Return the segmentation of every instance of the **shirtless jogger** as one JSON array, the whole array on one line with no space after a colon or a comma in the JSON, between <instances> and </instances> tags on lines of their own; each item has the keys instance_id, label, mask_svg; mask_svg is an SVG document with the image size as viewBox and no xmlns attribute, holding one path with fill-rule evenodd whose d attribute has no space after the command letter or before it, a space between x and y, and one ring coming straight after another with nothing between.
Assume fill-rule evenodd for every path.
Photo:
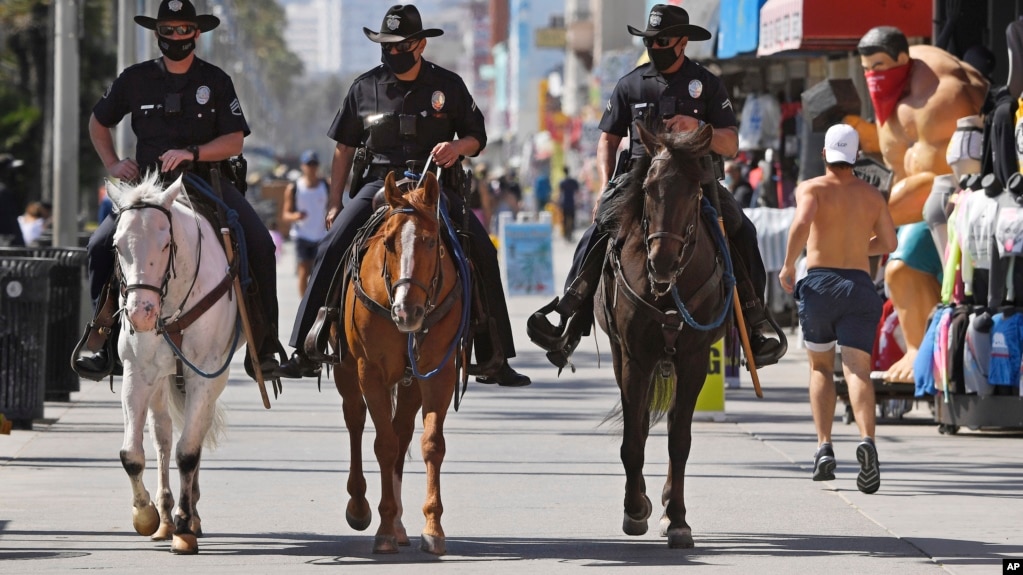
<instances>
[{"instance_id":1,"label":"shirtless jogger","mask_svg":"<svg viewBox=\"0 0 1023 575\"><path fill-rule=\"evenodd\" d=\"M795 296L810 364L810 399L819 445L814 457L813 481L833 480L836 463L831 443L832 424L835 416L836 396L833 373L836 341L842 348L842 363L853 411L862 439L855 452L861 467L857 480L857 488L864 493L875 493L880 485L879 465L873 437L875 426L873 385L869 377L871 352L883 305L870 277L868 256L887 254L897 247L896 233L886 200L877 188L857 178L852 171L859 145L858 133L850 125L838 124L827 130L823 152L827 174L801 183L796 192L797 211L789 232L786 259L779 276L782 287ZM796 260L806 245L808 276L794 285Z\"/></svg>"}]
</instances>

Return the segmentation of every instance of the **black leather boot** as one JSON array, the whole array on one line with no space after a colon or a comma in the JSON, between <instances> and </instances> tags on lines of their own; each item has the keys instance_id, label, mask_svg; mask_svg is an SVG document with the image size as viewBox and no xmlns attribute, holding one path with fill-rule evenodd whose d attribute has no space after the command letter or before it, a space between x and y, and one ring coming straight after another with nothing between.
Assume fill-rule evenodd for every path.
<instances>
[{"instance_id":1,"label":"black leather boot","mask_svg":"<svg viewBox=\"0 0 1023 575\"><path fill-rule=\"evenodd\" d=\"M527 376L517 372L505 361L494 373L487 375L480 375L476 377L476 382L487 384L496 384L507 387L523 387L531 384L531 379Z\"/></svg>"},{"instance_id":2,"label":"black leather boot","mask_svg":"<svg viewBox=\"0 0 1023 575\"><path fill-rule=\"evenodd\" d=\"M73 366L74 370L80 377L96 381L101 381L110 375L123 376L123 366L109 346L104 346L92 355L88 355L74 358Z\"/></svg>"},{"instance_id":3,"label":"black leather boot","mask_svg":"<svg viewBox=\"0 0 1023 575\"><path fill-rule=\"evenodd\" d=\"M320 375L322 368L321 364L309 358L301 350L297 350L291 355L290 359L279 366L274 373L280 377L295 379L300 379L306 377L316 377Z\"/></svg>"},{"instance_id":4,"label":"black leather boot","mask_svg":"<svg viewBox=\"0 0 1023 575\"><path fill-rule=\"evenodd\" d=\"M787 351L787 340L783 331L764 309L760 306L752 306L745 318L746 318L751 350L755 363L758 368L776 364ZM769 336L778 336L776 339Z\"/></svg>"}]
</instances>

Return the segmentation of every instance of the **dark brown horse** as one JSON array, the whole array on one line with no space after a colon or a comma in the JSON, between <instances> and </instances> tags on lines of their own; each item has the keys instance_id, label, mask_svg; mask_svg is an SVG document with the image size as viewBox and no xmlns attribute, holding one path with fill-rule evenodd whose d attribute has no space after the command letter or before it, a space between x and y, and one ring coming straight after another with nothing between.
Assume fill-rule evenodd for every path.
<instances>
[{"instance_id":1,"label":"dark brown horse","mask_svg":"<svg viewBox=\"0 0 1023 575\"><path fill-rule=\"evenodd\" d=\"M685 468L692 442L691 425L696 402L708 371L710 347L725 334L731 299L730 263L717 225L701 215L703 170L699 159L709 152L713 130L708 124L694 133L655 135L636 125L649 156L632 170L632 184L607 201L605 223L613 238L595 301L596 320L610 338L615 374L620 389L623 430L621 457L626 473L623 531L634 536L645 534L652 510L643 475L645 445L651 426L667 414L669 468L661 499L666 508L660 527L672 549L694 546L684 501Z\"/></svg>"},{"instance_id":2,"label":"dark brown horse","mask_svg":"<svg viewBox=\"0 0 1023 575\"><path fill-rule=\"evenodd\" d=\"M422 550L439 555L445 553L445 535L441 525L440 469L446 451L442 426L456 387L456 362L452 354L460 327L461 289L452 256L446 249L438 216L440 190L435 175L427 173L423 186L403 195L396 184L393 173L387 176L384 186L388 212L378 231L368 239L361 264L356 264L346 289L342 337L346 338L349 352L335 373L336 386L343 399L343 411L351 442L351 467L347 486L350 497L345 516L351 528L364 531L372 521L363 470L361 445L367 407L377 432L374 447L381 473L380 523L372 550L376 553L393 553L409 542L402 520L401 488L405 459L414 431L416 413L423 407L422 455L426 466L427 494L423 509L426 521L421 540Z\"/></svg>"}]
</instances>

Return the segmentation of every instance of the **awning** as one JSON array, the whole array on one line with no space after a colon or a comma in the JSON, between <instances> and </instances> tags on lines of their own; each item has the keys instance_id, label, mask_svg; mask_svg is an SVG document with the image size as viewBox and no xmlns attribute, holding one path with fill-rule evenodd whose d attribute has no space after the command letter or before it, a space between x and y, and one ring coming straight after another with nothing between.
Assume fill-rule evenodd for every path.
<instances>
[{"instance_id":1,"label":"awning","mask_svg":"<svg viewBox=\"0 0 1023 575\"><path fill-rule=\"evenodd\" d=\"M862 0L839 2L832 0L769 0L760 10L760 34L757 55L762 56L785 51L853 51L864 33L874 27L884 25L897 27L908 37L930 37L932 29L933 0Z\"/></svg>"}]
</instances>

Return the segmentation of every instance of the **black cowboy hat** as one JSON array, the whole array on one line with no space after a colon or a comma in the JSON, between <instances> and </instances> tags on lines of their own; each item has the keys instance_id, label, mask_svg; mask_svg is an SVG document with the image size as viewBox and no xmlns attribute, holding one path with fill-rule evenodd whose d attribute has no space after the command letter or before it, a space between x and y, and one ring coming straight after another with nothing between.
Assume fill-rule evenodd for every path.
<instances>
[{"instance_id":1,"label":"black cowboy hat","mask_svg":"<svg viewBox=\"0 0 1023 575\"><path fill-rule=\"evenodd\" d=\"M679 37L688 36L691 41L711 40L711 33L703 27L689 24L689 16L686 10L677 6L658 4L652 7L647 22L646 30L640 30L631 26L627 26L630 34L649 38L654 37Z\"/></svg>"},{"instance_id":2,"label":"black cowboy hat","mask_svg":"<svg viewBox=\"0 0 1023 575\"><path fill-rule=\"evenodd\" d=\"M221 23L219 18L210 14L197 15L194 5L188 0L163 0L160 4L156 18L140 15L134 17L134 21L141 26L148 29L155 30L158 22L177 21L192 22L196 24L200 32L207 32L216 28Z\"/></svg>"},{"instance_id":3,"label":"black cowboy hat","mask_svg":"<svg viewBox=\"0 0 1023 575\"><path fill-rule=\"evenodd\" d=\"M420 13L414 5L394 5L389 8L381 24L379 33L364 27L363 31L370 40L377 43L384 43L399 42L409 39L440 36L444 32L439 29L423 29Z\"/></svg>"}]
</instances>

